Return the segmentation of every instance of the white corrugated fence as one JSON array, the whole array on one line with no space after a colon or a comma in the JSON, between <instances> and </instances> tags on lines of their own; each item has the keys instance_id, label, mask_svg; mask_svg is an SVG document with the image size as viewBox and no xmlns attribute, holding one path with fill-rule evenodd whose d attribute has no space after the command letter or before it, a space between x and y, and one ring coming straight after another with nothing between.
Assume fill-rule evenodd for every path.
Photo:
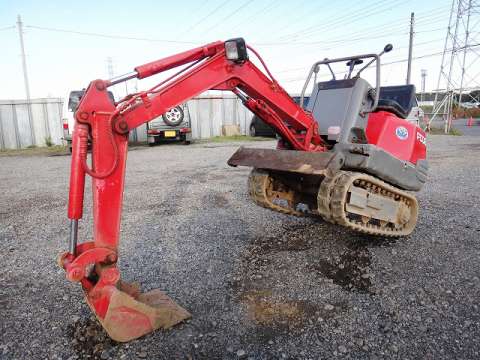
<instances>
[{"instance_id":1,"label":"white corrugated fence","mask_svg":"<svg viewBox=\"0 0 480 360\"><path fill-rule=\"evenodd\" d=\"M45 146L47 142L58 145L62 144L63 131L62 124L62 112L63 100L60 98L42 98L40 99L32 99L28 104L26 100L0 100L0 149L17 149L32 146Z\"/></svg>"},{"instance_id":2,"label":"white corrugated fence","mask_svg":"<svg viewBox=\"0 0 480 360\"><path fill-rule=\"evenodd\" d=\"M186 103L186 107L184 108L185 116L191 118L192 137L195 139L202 139L222 135L222 125L238 125L242 135L247 135L249 130L251 120L253 115L241 102L237 97L226 94L218 96L205 95L193 98ZM146 141L146 127L143 125L137 128L136 134L132 133L130 139L140 141Z\"/></svg>"},{"instance_id":3,"label":"white corrugated fence","mask_svg":"<svg viewBox=\"0 0 480 360\"><path fill-rule=\"evenodd\" d=\"M32 146L45 146L48 140L55 144L62 144L63 130L62 124L63 99L59 98L44 98L40 99L32 99L29 104L24 100L0 100L0 149L17 149ZM184 108L185 116L190 119L193 139L199 139L222 135L222 125L239 125L241 134L246 135L250 125L252 113L244 107L239 99L234 96L225 94L218 96L207 95L194 98L187 102ZM146 141L146 126L143 125L131 132L130 139L133 141Z\"/></svg>"}]
</instances>

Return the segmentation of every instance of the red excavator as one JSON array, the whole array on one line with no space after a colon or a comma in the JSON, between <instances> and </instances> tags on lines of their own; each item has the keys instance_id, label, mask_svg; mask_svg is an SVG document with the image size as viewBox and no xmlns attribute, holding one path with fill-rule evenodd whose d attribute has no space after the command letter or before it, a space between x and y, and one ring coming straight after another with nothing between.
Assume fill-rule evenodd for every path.
<instances>
[{"instance_id":1,"label":"red excavator","mask_svg":"<svg viewBox=\"0 0 480 360\"><path fill-rule=\"evenodd\" d=\"M68 216L71 221L69 250L58 258L69 280L82 283L88 304L110 336L116 341L128 341L159 328L168 328L191 316L159 289L142 294L138 286L121 281L117 264L120 223L129 131L159 116L168 110L207 90L229 90L238 96L246 107L274 129L279 136L277 150L240 148L227 162L232 166L249 166L253 168L248 180L248 190L253 201L260 206L287 214L320 216L327 221L365 234L400 237L410 234L416 225L418 210L417 200L409 191L419 191L426 180L427 170L425 134L421 129L405 120L414 101L415 91L413 86L380 87L380 56L393 48L388 44L381 53L322 60L313 64L303 88L300 104L296 103L276 81L259 55L241 37L223 42L216 42L137 67L134 72L113 80L95 80L90 83L76 111L71 166ZM108 94L108 87L133 78L143 79L178 67L181 69L151 89L130 95L115 104ZM77 243L78 221L82 218L85 180L87 173L92 179L94 228L92 241ZM376 67L376 83L373 87L359 75L373 62ZM346 62L348 70L341 79L337 79L330 64ZM320 68L326 68L332 74L332 80L320 82L316 80ZM307 107L303 106L306 89L314 80ZM254 54L265 70L262 71L249 60L249 54ZM92 147L91 164L86 160L89 141ZM366 64L356 71L365 60Z\"/></svg>"}]
</instances>

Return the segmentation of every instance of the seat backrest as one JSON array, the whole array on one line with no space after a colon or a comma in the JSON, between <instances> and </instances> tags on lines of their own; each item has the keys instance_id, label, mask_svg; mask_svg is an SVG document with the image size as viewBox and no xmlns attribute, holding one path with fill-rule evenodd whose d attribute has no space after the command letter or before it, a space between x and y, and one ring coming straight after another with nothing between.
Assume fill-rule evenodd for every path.
<instances>
[{"instance_id":1,"label":"seat backrest","mask_svg":"<svg viewBox=\"0 0 480 360\"><path fill-rule=\"evenodd\" d=\"M308 104L307 110L311 112L319 127L320 135L328 135L328 128L334 126L340 127L340 134L336 140L343 143L360 142L366 142L366 138L365 131L367 119L363 112L367 110L372 106L373 100L368 94L371 87L368 82L361 78L351 78L353 79L333 80L325 82L320 82L315 85Z\"/></svg>"},{"instance_id":2,"label":"seat backrest","mask_svg":"<svg viewBox=\"0 0 480 360\"><path fill-rule=\"evenodd\" d=\"M415 103L415 85L401 85L399 86L384 86L380 88L380 100L394 101L399 105L402 111L406 115L401 117L405 118L410 112Z\"/></svg>"}]
</instances>

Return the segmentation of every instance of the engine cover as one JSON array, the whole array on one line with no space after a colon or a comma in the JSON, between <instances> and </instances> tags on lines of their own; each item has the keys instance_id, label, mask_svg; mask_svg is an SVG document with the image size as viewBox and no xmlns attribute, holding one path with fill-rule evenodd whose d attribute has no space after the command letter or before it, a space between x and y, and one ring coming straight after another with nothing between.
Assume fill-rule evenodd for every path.
<instances>
[{"instance_id":1,"label":"engine cover","mask_svg":"<svg viewBox=\"0 0 480 360\"><path fill-rule=\"evenodd\" d=\"M369 114L366 132L368 143L374 145L392 155L398 159L409 162L413 164L417 164L418 160L426 160L426 134L416 125L398 117L391 113L386 111L379 111Z\"/></svg>"}]
</instances>

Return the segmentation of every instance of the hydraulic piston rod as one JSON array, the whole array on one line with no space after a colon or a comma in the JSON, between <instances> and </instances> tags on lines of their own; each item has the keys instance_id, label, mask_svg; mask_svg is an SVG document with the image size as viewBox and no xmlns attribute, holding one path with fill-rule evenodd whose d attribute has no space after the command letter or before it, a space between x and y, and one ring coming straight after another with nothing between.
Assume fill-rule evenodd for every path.
<instances>
[{"instance_id":1,"label":"hydraulic piston rod","mask_svg":"<svg viewBox=\"0 0 480 360\"><path fill-rule=\"evenodd\" d=\"M72 219L70 222L70 228L69 247L69 253L75 255L77 243L78 241L78 220Z\"/></svg>"}]
</instances>

